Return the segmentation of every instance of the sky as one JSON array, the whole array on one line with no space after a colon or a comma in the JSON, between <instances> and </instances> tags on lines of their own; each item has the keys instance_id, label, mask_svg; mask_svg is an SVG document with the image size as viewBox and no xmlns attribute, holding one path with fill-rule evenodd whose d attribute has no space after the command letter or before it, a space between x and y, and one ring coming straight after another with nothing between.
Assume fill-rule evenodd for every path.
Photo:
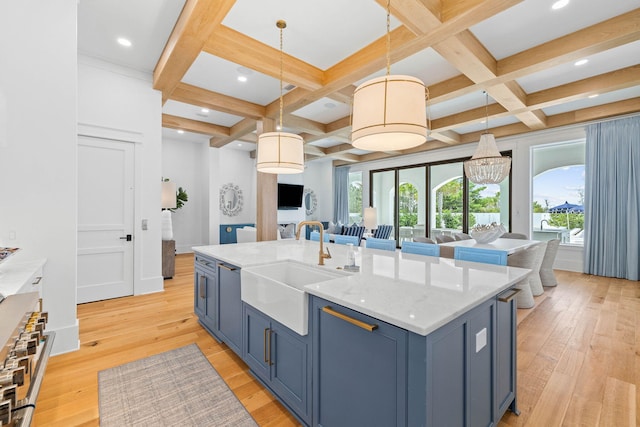
<instances>
[{"instance_id":1,"label":"sky","mask_svg":"<svg viewBox=\"0 0 640 427\"><path fill-rule=\"evenodd\" d=\"M567 201L572 204L582 205L580 198L579 190L584 191L584 183L585 179L584 170L584 165L579 165L553 169L546 171L534 178L533 183L533 200L538 202L541 206L545 207L545 199L548 200L549 207L557 206Z\"/></svg>"}]
</instances>

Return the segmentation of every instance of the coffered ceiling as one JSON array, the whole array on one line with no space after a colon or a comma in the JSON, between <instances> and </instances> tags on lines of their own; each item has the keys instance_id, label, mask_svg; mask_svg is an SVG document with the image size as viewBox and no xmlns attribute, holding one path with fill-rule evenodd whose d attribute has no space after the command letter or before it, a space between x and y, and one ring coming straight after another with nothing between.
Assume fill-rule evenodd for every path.
<instances>
[{"instance_id":1,"label":"coffered ceiling","mask_svg":"<svg viewBox=\"0 0 640 427\"><path fill-rule=\"evenodd\" d=\"M424 145L403 152L379 153L355 149L349 144L351 95L358 84L386 72L386 0L136 0L81 0L79 5L78 52L144 71L153 71L153 86L162 92L164 135L175 139L208 140L212 147L239 146L249 150L255 148L257 124L264 119L277 119L279 111L280 65L278 18L288 21L283 33L284 124L285 130L303 135L307 160L330 159L338 164L366 161L477 141L487 125L498 138L640 111L640 0L570 0L568 6L554 11L551 0L391 0L391 73L411 75L423 79L429 91L430 138ZM124 49L115 45L115 37L130 37L134 46ZM489 94L489 104L486 110L484 90Z\"/></svg>"}]
</instances>

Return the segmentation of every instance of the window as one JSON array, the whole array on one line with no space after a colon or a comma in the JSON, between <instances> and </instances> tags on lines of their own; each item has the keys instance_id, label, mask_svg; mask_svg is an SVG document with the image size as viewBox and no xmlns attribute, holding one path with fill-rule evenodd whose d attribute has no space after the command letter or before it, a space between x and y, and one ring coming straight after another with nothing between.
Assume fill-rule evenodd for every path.
<instances>
[{"instance_id":1,"label":"window","mask_svg":"<svg viewBox=\"0 0 640 427\"><path fill-rule=\"evenodd\" d=\"M362 198L363 193L362 172L349 172L349 198L348 202L349 208L349 224L355 223L359 224L362 220L363 213Z\"/></svg>"},{"instance_id":2,"label":"window","mask_svg":"<svg viewBox=\"0 0 640 427\"><path fill-rule=\"evenodd\" d=\"M573 141L569 142L542 146L532 148L533 169L532 232L532 238L536 240L548 240L559 238L563 244L583 245L584 223L584 194L585 172L584 164L585 154L585 141Z\"/></svg>"},{"instance_id":3,"label":"window","mask_svg":"<svg viewBox=\"0 0 640 427\"><path fill-rule=\"evenodd\" d=\"M392 224L397 231L396 237L399 246L406 241L418 236L425 236L433 238L439 235L449 235L459 232L467 232L474 224L502 223L508 231L510 227L510 182L509 177L499 184L477 185L467 180L464 175L463 159L383 170L371 171L371 200L378 213L378 224Z\"/></svg>"}]
</instances>

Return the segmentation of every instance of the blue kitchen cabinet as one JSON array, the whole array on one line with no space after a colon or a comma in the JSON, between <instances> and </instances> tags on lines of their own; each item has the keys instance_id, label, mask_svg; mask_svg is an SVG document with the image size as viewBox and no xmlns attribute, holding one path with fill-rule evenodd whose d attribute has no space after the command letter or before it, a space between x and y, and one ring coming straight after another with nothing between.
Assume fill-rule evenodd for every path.
<instances>
[{"instance_id":1,"label":"blue kitchen cabinet","mask_svg":"<svg viewBox=\"0 0 640 427\"><path fill-rule=\"evenodd\" d=\"M244 303L244 322L245 337L243 358L254 374L302 421L308 425L311 417L311 365L309 345L309 336L301 336L248 304Z\"/></svg>"},{"instance_id":2,"label":"blue kitchen cabinet","mask_svg":"<svg viewBox=\"0 0 640 427\"><path fill-rule=\"evenodd\" d=\"M217 303L216 318L216 322L217 332L221 341L225 342L234 352L240 356L242 355L242 323L243 319L242 312L241 289L240 268L230 264L218 261L217 264L217 274L216 299Z\"/></svg>"},{"instance_id":3,"label":"blue kitchen cabinet","mask_svg":"<svg viewBox=\"0 0 640 427\"><path fill-rule=\"evenodd\" d=\"M241 290L240 283L240 269L232 265L198 254L195 259L194 294L194 311L198 317L200 322L218 341L226 343L237 355L242 356L242 304L240 294Z\"/></svg>"},{"instance_id":4,"label":"blue kitchen cabinet","mask_svg":"<svg viewBox=\"0 0 640 427\"><path fill-rule=\"evenodd\" d=\"M407 331L320 298L312 297L312 305L314 354L313 359L313 425L329 427L350 426L406 426L407 360Z\"/></svg>"},{"instance_id":5,"label":"blue kitchen cabinet","mask_svg":"<svg viewBox=\"0 0 640 427\"><path fill-rule=\"evenodd\" d=\"M517 343L516 339L517 325L517 302L515 297L519 290L515 289L510 289L497 296L496 311L496 400L496 419L499 420L508 409L519 415L516 402L516 380L517 376L516 355L515 349Z\"/></svg>"},{"instance_id":6,"label":"blue kitchen cabinet","mask_svg":"<svg viewBox=\"0 0 640 427\"><path fill-rule=\"evenodd\" d=\"M196 255L195 259L194 278L194 311L198 317L201 324L211 333L215 335L214 332L217 328L215 315L217 302L216 299L216 285L217 279L216 268L216 261L200 255Z\"/></svg>"}]
</instances>

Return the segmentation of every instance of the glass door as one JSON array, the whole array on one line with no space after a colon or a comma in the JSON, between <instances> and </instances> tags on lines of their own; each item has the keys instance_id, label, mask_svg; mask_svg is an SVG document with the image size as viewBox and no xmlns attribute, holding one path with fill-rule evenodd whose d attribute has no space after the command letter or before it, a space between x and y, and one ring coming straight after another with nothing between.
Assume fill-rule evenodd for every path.
<instances>
[{"instance_id":1,"label":"glass door","mask_svg":"<svg viewBox=\"0 0 640 427\"><path fill-rule=\"evenodd\" d=\"M392 225L393 227L391 234L397 241L396 218L395 212L397 211L396 204L396 170L387 170L383 171L371 172L371 195L370 199L372 207L376 208L377 214L377 225ZM368 232L371 230L365 230Z\"/></svg>"},{"instance_id":2,"label":"glass door","mask_svg":"<svg viewBox=\"0 0 640 427\"><path fill-rule=\"evenodd\" d=\"M400 247L404 241L412 241L415 236L426 236L426 228L427 206L428 195L426 183L426 166L400 169L398 173L398 242Z\"/></svg>"},{"instance_id":3,"label":"glass door","mask_svg":"<svg viewBox=\"0 0 640 427\"><path fill-rule=\"evenodd\" d=\"M430 166L429 171L429 237L433 239L442 235L450 235L465 230L464 201L465 200L464 193L466 190L464 186L463 173L463 162L454 162L452 163L435 164Z\"/></svg>"}]
</instances>

